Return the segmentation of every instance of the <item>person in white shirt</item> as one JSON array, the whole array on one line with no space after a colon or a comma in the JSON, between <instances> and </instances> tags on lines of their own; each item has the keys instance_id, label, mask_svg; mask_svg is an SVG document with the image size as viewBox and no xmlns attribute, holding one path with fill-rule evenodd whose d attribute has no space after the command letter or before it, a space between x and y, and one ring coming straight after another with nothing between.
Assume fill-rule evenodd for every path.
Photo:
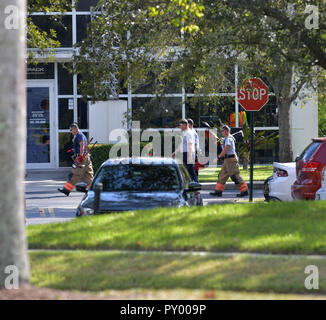
<instances>
[{"instance_id":1,"label":"person in white shirt","mask_svg":"<svg viewBox=\"0 0 326 320\"><path fill-rule=\"evenodd\" d=\"M183 133L183 136L181 144L178 147L175 152L171 153L173 158L177 152L182 152L183 156L183 162L184 164L187 168L192 180L198 182L198 180L194 169L195 157L195 136L192 131L188 128L188 122L185 118L179 121L179 126Z\"/></svg>"},{"instance_id":2,"label":"person in white shirt","mask_svg":"<svg viewBox=\"0 0 326 320\"><path fill-rule=\"evenodd\" d=\"M194 128L194 124L193 120L189 118L187 121L188 121L188 126L189 130L191 130L194 136L195 140L195 154L196 152L195 159L195 164L194 168L197 179L198 182L198 173L199 167L196 168L196 163L198 160L198 156L197 156L199 152L200 148L199 147L199 138L197 133L195 129Z\"/></svg>"},{"instance_id":3,"label":"person in white shirt","mask_svg":"<svg viewBox=\"0 0 326 320\"><path fill-rule=\"evenodd\" d=\"M188 121L188 127L190 131L194 134L195 140L195 151L198 152L199 150L199 140L198 135L195 129L194 128L194 124L193 120L189 118L187 121Z\"/></svg>"}]
</instances>

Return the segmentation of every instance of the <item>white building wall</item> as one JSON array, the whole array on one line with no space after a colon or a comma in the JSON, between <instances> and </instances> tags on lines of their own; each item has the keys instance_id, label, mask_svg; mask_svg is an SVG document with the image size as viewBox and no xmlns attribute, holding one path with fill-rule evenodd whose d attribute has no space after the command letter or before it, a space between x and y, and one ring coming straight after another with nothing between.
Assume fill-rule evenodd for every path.
<instances>
[{"instance_id":1,"label":"white building wall","mask_svg":"<svg viewBox=\"0 0 326 320\"><path fill-rule=\"evenodd\" d=\"M123 100L111 100L107 101L104 101L92 103L89 103L89 137L93 137L94 141L98 141L98 143L109 144L118 143L125 143L129 141L125 138L123 134L124 130L127 130L127 127L125 119L125 115L127 111L127 101Z\"/></svg>"},{"instance_id":2,"label":"white building wall","mask_svg":"<svg viewBox=\"0 0 326 320\"><path fill-rule=\"evenodd\" d=\"M318 137L318 101L316 92L311 92L305 94L309 90L303 89L307 91L303 93L304 98L298 99L291 104L290 112L290 116L291 136L292 142L293 160L301 153L308 144L310 144L312 138Z\"/></svg>"}]
</instances>

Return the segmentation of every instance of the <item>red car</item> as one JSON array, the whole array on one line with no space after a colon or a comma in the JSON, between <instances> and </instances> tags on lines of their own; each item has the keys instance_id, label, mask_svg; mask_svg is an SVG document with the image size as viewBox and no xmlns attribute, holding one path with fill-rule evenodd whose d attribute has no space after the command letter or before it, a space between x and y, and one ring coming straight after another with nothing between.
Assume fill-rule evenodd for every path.
<instances>
[{"instance_id":1,"label":"red car","mask_svg":"<svg viewBox=\"0 0 326 320\"><path fill-rule=\"evenodd\" d=\"M311 200L315 199L315 194L317 190L321 187L321 173L326 164L326 138L315 138L317 139L312 139L312 143L308 145L302 153L296 160L296 174L297 178L293 185L291 189L292 193L292 197L297 200Z\"/></svg>"}]
</instances>

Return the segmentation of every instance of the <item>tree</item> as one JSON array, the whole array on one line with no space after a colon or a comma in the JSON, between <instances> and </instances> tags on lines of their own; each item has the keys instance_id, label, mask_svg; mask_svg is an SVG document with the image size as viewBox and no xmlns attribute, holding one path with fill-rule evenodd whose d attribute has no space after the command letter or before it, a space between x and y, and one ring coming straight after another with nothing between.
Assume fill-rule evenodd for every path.
<instances>
[{"instance_id":1,"label":"tree","mask_svg":"<svg viewBox=\"0 0 326 320\"><path fill-rule=\"evenodd\" d=\"M160 71L156 77L158 93L164 92L164 87L171 75L177 75L176 82L186 87L193 86L196 94L209 94L235 90L228 72L235 64L239 64L241 80L249 76L266 77L275 94L279 108L280 148L280 161L292 161L291 141L289 117L290 104L297 98L303 86L315 88L319 67L323 67L322 51L325 43L324 33L312 30L312 35L306 35L305 22L307 16L304 12L305 5L313 2L300 0L294 1L295 17L291 16L287 1L270 0L266 1L224 1L204 0L200 1L184 0L156 1L136 1L116 0L102 3L104 10L100 18L94 19L89 31L89 36L80 46L80 55L75 57L75 72L85 75L82 88L85 96L99 97L103 93L107 95L111 88L104 85L109 83L112 76L112 63L116 66L115 75L120 81L135 88L154 70L160 65ZM169 61L169 66L163 66L162 61ZM324 20L320 19L320 25L324 27ZM276 18L275 12L281 13ZM91 81L85 79L90 75Z\"/></svg>"},{"instance_id":2,"label":"tree","mask_svg":"<svg viewBox=\"0 0 326 320\"><path fill-rule=\"evenodd\" d=\"M34 22L32 16L28 15L26 20L27 36L27 46L31 48L37 48L40 53L48 52L53 56L55 48L60 47L60 43L57 39L57 35L55 30L51 29L47 31L43 30L38 26ZM48 16L49 20L55 21L60 26L62 14L72 8L72 2L64 0L27 0L27 13L38 12L57 12L60 14ZM29 59L34 62L37 62L34 55L31 50L29 53Z\"/></svg>"},{"instance_id":3,"label":"tree","mask_svg":"<svg viewBox=\"0 0 326 320\"><path fill-rule=\"evenodd\" d=\"M325 82L318 71L324 64L325 53L321 54L326 43L324 34L325 28L320 32L313 30L308 33L305 10L310 1L295 1L290 8L287 1L262 1L258 0L252 1L243 0L239 1L215 1L205 0L201 2L205 8L202 19L198 19L196 26L199 31L188 37L193 42L187 41L187 47L192 53L192 57L197 57L198 74L207 74L203 82L208 89L213 92L217 83L215 74L224 74L228 62L238 63L244 71L241 77L255 76L266 77L276 97L278 112L280 139L279 158L284 162L293 160L291 145L291 135L289 117L290 105L305 91L301 91L304 87L315 91L318 78L320 88L325 87ZM170 1L181 10L187 10L178 1ZM325 21L320 19L319 27L325 27ZM223 55L228 58L222 63ZM325 9L325 3L319 7ZM221 61L215 68L216 61ZM294 10L295 14L291 13L290 9ZM219 49L219 55L215 52ZM220 77L224 81L224 77Z\"/></svg>"},{"instance_id":4,"label":"tree","mask_svg":"<svg viewBox=\"0 0 326 320\"><path fill-rule=\"evenodd\" d=\"M0 204L1 208L0 221L0 288L5 287L11 270L7 267L14 266L18 269L20 283L28 282L29 278L29 272L25 234L24 217L24 200L25 150L26 132L25 124L26 109L25 86L25 35L24 31L25 11L25 0L1 0L0 5L0 13L8 13L0 15L0 71L2 75L6 75L6 81L0 81L0 172L3 182L0 186Z\"/></svg>"},{"instance_id":5,"label":"tree","mask_svg":"<svg viewBox=\"0 0 326 320\"><path fill-rule=\"evenodd\" d=\"M326 136L326 97L324 94L320 94L319 96L318 111L318 116L319 132L319 136L324 137Z\"/></svg>"},{"instance_id":6,"label":"tree","mask_svg":"<svg viewBox=\"0 0 326 320\"><path fill-rule=\"evenodd\" d=\"M250 10L257 18L268 17L277 22L279 26L286 32L287 38L282 39L281 43L283 48L288 48L294 40L297 44L297 48L296 52L289 50L286 54L287 58L300 64L307 64L319 66L326 71L326 53L325 49L326 43L326 24L325 13L326 5L325 1L313 0L297 0L290 3L285 0L235 0L225 1L223 1L233 8Z\"/></svg>"}]
</instances>

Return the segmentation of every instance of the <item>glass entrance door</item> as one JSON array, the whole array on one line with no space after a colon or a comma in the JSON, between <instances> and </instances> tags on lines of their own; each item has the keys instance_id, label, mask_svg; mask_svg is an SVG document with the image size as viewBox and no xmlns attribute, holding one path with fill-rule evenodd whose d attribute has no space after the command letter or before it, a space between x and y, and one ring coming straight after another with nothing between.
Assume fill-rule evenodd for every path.
<instances>
[{"instance_id":1,"label":"glass entrance door","mask_svg":"<svg viewBox=\"0 0 326 320\"><path fill-rule=\"evenodd\" d=\"M27 168L37 169L54 167L54 161L53 138L52 115L53 111L52 100L52 85L45 83L39 84L36 83L32 84L28 84L27 91L27 147L26 154Z\"/></svg>"}]
</instances>

